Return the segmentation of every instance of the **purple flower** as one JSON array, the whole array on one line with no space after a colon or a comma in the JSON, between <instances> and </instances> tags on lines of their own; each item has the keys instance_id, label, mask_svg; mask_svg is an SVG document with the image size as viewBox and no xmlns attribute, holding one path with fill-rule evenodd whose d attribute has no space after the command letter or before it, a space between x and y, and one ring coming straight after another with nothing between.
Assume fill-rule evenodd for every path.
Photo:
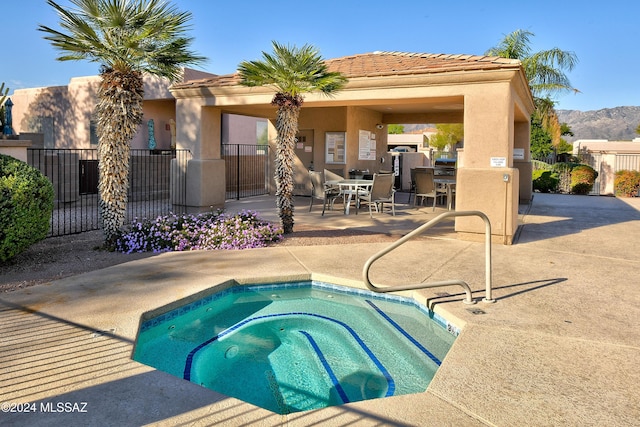
<instances>
[{"instance_id":1,"label":"purple flower","mask_svg":"<svg viewBox=\"0 0 640 427\"><path fill-rule=\"evenodd\" d=\"M219 210L195 215L186 215L178 216L172 213L165 216L160 216L152 220L146 219L136 220L130 225L129 230L121 235L117 242L116 247L118 251L126 253L151 251L156 252L194 250L228 250L264 247L271 243L276 243L283 239L283 232L282 228L261 220L256 212L244 210L231 216Z\"/></svg>"}]
</instances>

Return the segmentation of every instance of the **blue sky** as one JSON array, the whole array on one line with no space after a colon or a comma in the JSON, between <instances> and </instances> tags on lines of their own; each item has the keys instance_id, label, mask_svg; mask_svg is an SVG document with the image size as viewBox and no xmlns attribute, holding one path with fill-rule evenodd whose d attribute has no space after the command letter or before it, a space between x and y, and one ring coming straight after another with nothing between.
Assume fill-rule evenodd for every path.
<instances>
[{"instance_id":1,"label":"blue sky","mask_svg":"<svg viewBox=\"0 0 640 427\"><path fill-rule=\"evenodd\" d=\"M241 61L259 59L263 51L271 51L271 41L300 46L308 42L318 48L325 59L379 50L455 54L482 54L501 40L505 34L521 29L533 32L532 51L555 48L575 52L580 63L568 75L573 86L582 92L555 97L558 109L594 110L619 106L640 106L640 49L639 2L616 0L589 5L583 1L470 1L466 0L429 2L423 0L367 1L346 0L338 1L277 0L263 1L173 0L178 7L193 13L191 36L195 37L194 50L210 59L203 70L218 74L233 73ZM60 62L56 60L57 53L37 28L40 23L59 30L57 14L44 0L2 1L0 80L13 89L54 85L66 85L71 77L94 75L100 70L97 64L86 62ZM69 0L58 0L59 5L69 6Z\"/></svg>"}]
</instances>

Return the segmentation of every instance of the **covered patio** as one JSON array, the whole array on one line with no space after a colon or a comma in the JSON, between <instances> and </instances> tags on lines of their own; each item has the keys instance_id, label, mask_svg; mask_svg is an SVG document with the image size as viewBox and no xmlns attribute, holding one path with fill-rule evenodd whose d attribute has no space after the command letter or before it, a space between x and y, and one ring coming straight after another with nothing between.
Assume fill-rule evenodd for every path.
<instances>
[{"instance_id":1,"label":"covered patio","mask_svg":"<svg viewBox=\"0 0 640 427\"><path fill-rule=\"evenodd\" d=\"M464 123L464 149L458 151L456 210L481 210L491 219L494 241L510 245L517 229L518 202L531 199L530 115L535 106L520 61L496 57L385 52L375 52L326 60L330 70L342 72L350 81L333 99L315 93L307 95L299 119L299 141L296 147L296 184L301 187L305 186L309 168L320 170L326 168L347 175L350 169L368 170L372 173L391 168L385 161L388 124L433 123ZM225 202L224 163L221 157L222 114L228 113L269 119L269 142L273 145L276 134L274 125L276 110L271 104L274 91L268 87L249 88L240 85L237 73L177 84L170 89L176 100L177 148L189 149L193 156L184 171L174 167L174 180L186 173L188 193L187 204L193 207L223 206ZM478 218L457 218L454 229L460 238L474 240L483 238L484 224Z\"/></svg>"}]
</instances>

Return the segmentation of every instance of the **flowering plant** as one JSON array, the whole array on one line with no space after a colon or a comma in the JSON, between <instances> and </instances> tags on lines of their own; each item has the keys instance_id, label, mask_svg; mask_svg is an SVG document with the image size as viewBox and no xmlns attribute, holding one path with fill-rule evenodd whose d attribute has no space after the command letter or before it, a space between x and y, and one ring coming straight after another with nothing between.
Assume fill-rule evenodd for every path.
<instances>
[{"instance_id":1,"label":"flowering plant","mask_svg":"<svg viewBox=\"0 0 640 427\"><path fill-rule=\"evenodd\" d=\"M180 251L191 250L242 249L264 247L271 243L277 242L282 239L283 229L258 218L257 213L252 211L242 211L233 215L227 215L221 210L195 215L181 215L171 214L153 219L136 220L130 226L128 230L120 234L116 242L116 250L123 253Z\"/></svg>"}]
</instances>

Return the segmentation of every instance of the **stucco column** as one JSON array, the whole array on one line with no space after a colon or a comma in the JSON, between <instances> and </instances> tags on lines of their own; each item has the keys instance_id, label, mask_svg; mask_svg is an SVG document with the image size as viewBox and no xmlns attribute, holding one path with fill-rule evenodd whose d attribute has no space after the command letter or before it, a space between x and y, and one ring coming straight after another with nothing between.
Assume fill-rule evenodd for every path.
<instances>
[{"instance_id":1,"label":"stucco column","mask_svg":"<svg viewBox=\"0 0 640 427\"><path fill-rule=\"evenodd\" d=\"M184 165L172 164L172 175L176 184L183 183L186 187L186 205L201 210L223 207L226 198L225 181L225 166L224 161L221 157L221 137L222 113L219 108L205 106L200 98L191 98L187 99L178 99L176 106L176 145L178 149L189 149L192 158Z\"/></svg>"},{"instance_id":2,"label":"stucco column","mask_svg":"<svg viewBox=\"0 0 640 427\"><path fill-rule=\"evenodd\" d=\"M514 128L514 106L509 84L506 82L487 86L465 96L464 117L465 144L464 149L464 163L457 173L456 210L463 211L478 210L486 214L490 219L494 241L510 245L517 226L517 217L519 182L519 172L513 166ZM461 217L456 219L455 230L462 236L466 235L474 240L484 238L484 224L480 218L472 217Z\"/></svg>"}]
</instances>

